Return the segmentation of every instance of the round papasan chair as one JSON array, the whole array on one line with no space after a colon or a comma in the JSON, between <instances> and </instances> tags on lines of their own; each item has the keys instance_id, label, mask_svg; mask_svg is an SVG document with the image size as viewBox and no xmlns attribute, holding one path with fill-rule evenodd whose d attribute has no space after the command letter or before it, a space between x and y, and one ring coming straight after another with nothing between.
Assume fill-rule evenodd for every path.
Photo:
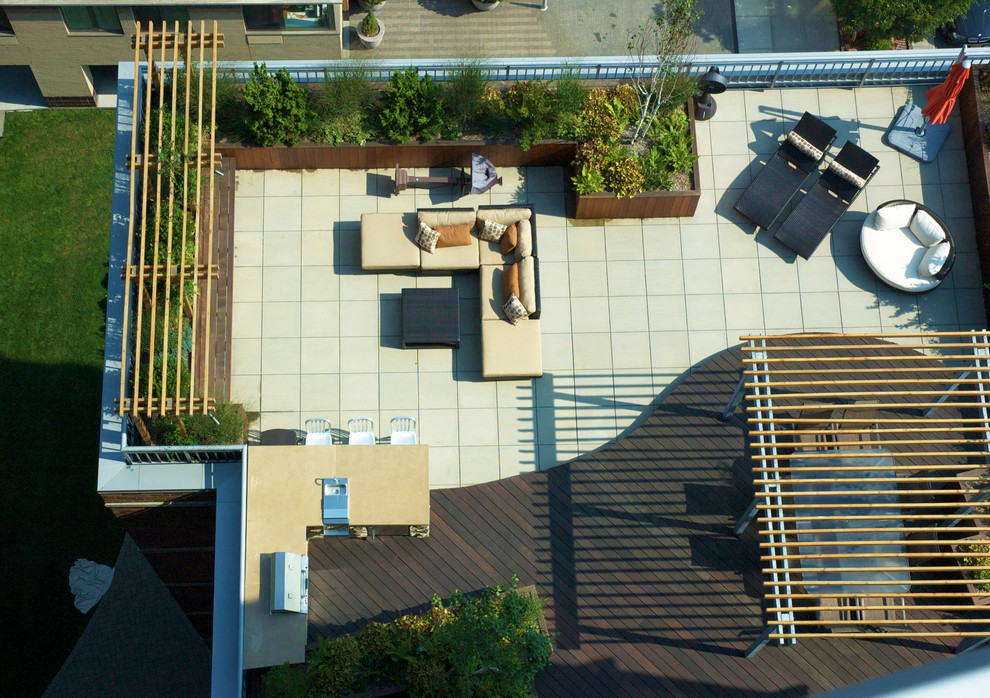
<instances>
[{"instance_id":1,"label":"round papasan chair","mask_svg":"<svg viewBox=\"0 0 990 698\"><path fill-rule=\"evenodd\" d=\"M922 293L936 288L947 276L955 260L954 242L946 224L930 209L915 202L904 200L893 200L883 204L865 218L861 231L861 248L864 259L877 276L891 287L910 293Z\"/></svg>"}]
</instances>

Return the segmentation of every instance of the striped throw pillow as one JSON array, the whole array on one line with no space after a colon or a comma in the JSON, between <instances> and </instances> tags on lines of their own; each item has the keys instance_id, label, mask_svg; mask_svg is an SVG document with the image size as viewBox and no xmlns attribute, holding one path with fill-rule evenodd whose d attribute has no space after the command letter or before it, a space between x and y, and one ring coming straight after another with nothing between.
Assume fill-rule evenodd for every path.
<instances>
[{"instance_id":1,"label":"striped throw pillow","mask_svg":"<svg viewBox=\"0 0 990 698\"><path fill-rule=\"evenodd\" d=\"M842 165L835 161L830 164L828 169L834 172L835 174L844 179L854 186L860 189L864 187L866 183L866 180Z\"/></svg>"}]
</instances>

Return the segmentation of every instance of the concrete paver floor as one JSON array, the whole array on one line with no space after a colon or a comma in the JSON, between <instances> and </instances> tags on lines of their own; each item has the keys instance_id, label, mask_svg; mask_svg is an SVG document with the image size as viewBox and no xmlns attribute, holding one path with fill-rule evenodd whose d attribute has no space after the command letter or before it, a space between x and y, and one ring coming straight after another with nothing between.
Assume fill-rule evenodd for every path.
<instances>
[{"instance_id":1,"label":"concrete paver floor","mask_svg":"<svg viewBox=\"0 0 990 698\"><path fill-rule=\"evenodd\" d=\"M408 415L418 418L421 441L430 445L432 487L483 482L556 465L604 445L649 414L654 399L688 369L749 333L807 331L857 332L978 329L986 323L959 118L951 116L952 134L935 162L924 166L882 145L880 139L897 108L910 96L919 99L926 88L879 88L764 91L732 90L718 97L717 117L697 125L702 194L696 216L682 219L578 220L566 218L564 168L498 168L505 184L484 195L453 198L451 191L412 189L391 197L392 171L238 171L236 196L232 373L232 398L261 413L259 428L301 428L308 417L326 417L340 430L351 416L372 416L380 436L386 436L390 417ZM530 202L537 212L540 256L544 376L536 381L482 381L477 274L429 276L415 273L368 273L360 269L360 216L363 212ZM850 139L880 158L880 171L809 261L800 259L733 211L735 201L805 110L820 115L838 130L836 149ZM859 230L866 213L886 201L902 198L920 201L940 214L952 230L959 254L951 274L937 290L915 296L888 288L871 273L859 251ZM404 287L455 286L461 295L461 349L401 350L399 295Z\"/></svg>"}]
</instances>

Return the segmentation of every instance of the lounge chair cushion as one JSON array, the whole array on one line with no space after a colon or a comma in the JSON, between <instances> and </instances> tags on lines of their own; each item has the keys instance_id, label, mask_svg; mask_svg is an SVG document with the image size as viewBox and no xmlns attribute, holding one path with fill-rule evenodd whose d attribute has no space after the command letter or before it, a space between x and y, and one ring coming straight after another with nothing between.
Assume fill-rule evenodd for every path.
<instances>
[{"instance_id":1,"label":"lounge chair cushion","mask_svg":"<svg viewBox=\"0 0 990 698\"><path fill-rule=\"evenodd\" d=\"M520 294L519 298L529 314L536 312L537 307L536 300L535 258L531 256L524 258L514 266L518 266L518 274Z\"/></svg>"},{"instance_id":2,"label":"lounge chair cushion","mask_svg":"<svg viewBox=\"0 0 990 698\"><path fill-rule=\"evenodd\" d=\"M420 221L415 241L418 246L424 250L430 253L434 252L441 235L438 231L433 229L424 222Z\"/></svg>"},{"instance_id":3,"label":"lounge chair cushion","mask_svg":"<svg viewBox=\"0 0 990 698\"><path fill-rule=\"evenodd\" d=\"M818 160L822 157L823 152L794 131L790 131L787 136L787 140L796 148L814 160Z\"/></svg>"},{"instance_id":4,"label":"lounge chair cushion","mask_svg":"<svg viewBox=\"0 0 990 698\"><path fill-rule=\"evenodd\" d=\"M916 208L915 204L909 203L883 207L877 210L876 215L876 220L874 226L876 230L888 230L896 228L904 228L909 226L911 219L915 212Z\"/></svg>"},{"instance_id":5,"label":"lounge chair cushion","mask_svg":"<svg viewBox=\"0 0 990 698\"><path fill-rule=\"evenodd\" d=\"M438 226L436 229L440 236L436 244L436 248L453 247L462 246L471 244L471 230L472 226L468 223L454 226Z\"/></svg>"},{"instance_id":6,"label":"lounge chair cushion","mask_svg":"<svg viewBox=\"0 0 990 698\"><path fill-rule=\"evenodd\" d=\"M922 210L919 209L910 223L910 230L921 243L927 247L931 247L939 243L945 239L945 232L932 216Z\"/></svg>"},{"instance_id":7,"label":"lounge chair cushion","mask_svg":"<svg viewBox=\"0 0 990 698\"><path fill-rule=\"evenodd\" d=\"M931 277L940 271L948 258L950 250L950 245L946 240L926 249L919 264L918 273L920 276Z\"/></svg>"},{"instance_id":8,"label":"lounge chair cushion","mask_svg":"<svg viewBox=\"0 0 990 698\"><path fill-rule=\"evenodd\" d=\"M499 242L506 231L508 226L489 220L482 220L479 232L479 239L492 242Z\"/></svg>"},{"instance_id":9,"label":"lounge chair cushion","mask_svg":"<svg viewBox=\"0 0 990 698\"><path fill-rule=\"evenodd\" d=\"M533 249L532 227L528 220L522 220L517 224L518 230L518 240L514 251L514 255L517 262L528 256L532 255Z\"/></svg>"},{"instance_id":10,"label":"lounge chair cushion","mask_svg":"<svg viewBox=\"0 0 990 698\"><path fill-rule=\"evenodd\" d=\"M828 169L857 188L860 189L864 187L867 181L854 172L836 161L834 161L830 164Z\"/></svg>"},{"instance_id":11,"label":"lounge chair cushion","mask_svg":"<svg viewBox=\"0 0 990 698\"><path fill-rule=\"evenodd\" d=\"M513 293L503 306L503 311L508 321L514 325L518 324L521 320L528 319L528 313L522 302Z\"/></svg>"}]
</instances>

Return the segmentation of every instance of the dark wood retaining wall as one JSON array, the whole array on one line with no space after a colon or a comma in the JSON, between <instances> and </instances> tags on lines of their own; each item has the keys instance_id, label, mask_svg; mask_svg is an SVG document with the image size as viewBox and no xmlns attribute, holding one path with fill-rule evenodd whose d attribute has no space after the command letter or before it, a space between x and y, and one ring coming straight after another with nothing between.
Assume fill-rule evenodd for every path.
<instances>
[{"instance_id":1,"label":"dark wood retaining wall","mask_svg":"<svg viewBox=\"0 0 990 698\"><path fill-rule=\"evenodd\" d=\"M990 282L990 155L988 155L985 131L985 125L981 121L979 111L979 73L973 72L967 81L959 98L963 135L976 237L983 284ZM983 79L989 79L990 75L985 75ZM988 294L984 291L985 299Z\"/></svg>"}]
</instances>

